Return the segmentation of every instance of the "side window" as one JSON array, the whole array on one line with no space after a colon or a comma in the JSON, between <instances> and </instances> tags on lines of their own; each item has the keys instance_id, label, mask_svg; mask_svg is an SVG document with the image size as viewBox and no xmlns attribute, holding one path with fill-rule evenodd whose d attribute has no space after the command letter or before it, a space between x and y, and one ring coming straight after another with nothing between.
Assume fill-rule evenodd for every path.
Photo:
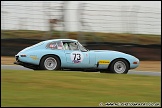
<instances>
[{"instance_id":1,"label":"side window","mask_svg":"<svg viewBox=\"0 0 162 108\"><path fill-rule=\"evenodd\" d=\"M65 42L63 44L65 50L70 50L69 47L69 43Z\"/></svg>"},{"instance_id":2,"label":"side window","mask_svg":"<svg viewBox=\"0 0 162 108\"><path fill-rule=\"evenodd\" d=\"M47 44L46 48L55 49L57 49L57 45L56 42L52 42L48 44Z\"/></svg>"},{"instance_id":3,"label":"side window","mask_svg":"<svg viewBox=\"0 0 162 108\"><path fill-rule=\"evenodd\" d=\"M49 48L53 50L56 49L63 49L63 46L61 41L57 41L59 42L51 42L48 44L47 44L46 48Z\"/></svg>"},{"instance_id":4,"label":"side window","mask_svg":"<svg viewBox=\"0 0 162 108\"><path fill-rule=\"evenodd\" d=\"M69 42L69 46L71 50L79 50L77 43L73 42L71 42L70 44Z\"/></svg>"},{"instance_id":5,"label":"side window","mask_svg":"<svg viewBox=\"0 0 162 108\"><path fill-rule=\"evenodd\" d=\"M61 41L58 41L57 43L56 41L58 49L63 49L63 45Z\"/></svg>"},{"instance_id":6,"label":"side window","mask_svg":"<svg viewBox=\"0 0 162 108\"><path fill-rule=\"evenodd\" d=\"M63 45L65 50L79 50L77 43L73 42L64 42Z\"/></svg>"}]
</instances>

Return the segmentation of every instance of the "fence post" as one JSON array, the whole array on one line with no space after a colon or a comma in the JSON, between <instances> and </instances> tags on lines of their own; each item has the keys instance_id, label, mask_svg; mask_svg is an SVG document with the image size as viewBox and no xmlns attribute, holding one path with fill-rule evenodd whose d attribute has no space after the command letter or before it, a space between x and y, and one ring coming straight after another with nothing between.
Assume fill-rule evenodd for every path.
<instances>
[{"instance_id":1,"label":"fence post","mask_svg":"<svg viewBox=\"0 0 162 108\"><path fill-rule=\"evenodd\" d=\"M136 34L137 34L137 30L138 26L137 28L138 24L138 11L140 8L140 6L138 6L134 5L132 8L132 10L130 14L130 15L129 19L130 17L129 22L130 27L129 25L130 31L130 33L134 34L133 35L132 39L132 43L134 43L138 44L138 38Z\"/></svg>"},{"instance_id":2,"label":"fence post","mask_svg":"<svg viewBox=\"0 0 162 108\"><path fill-rule=\"evenodd\" d=\"M61 34L60 38L68 38L67 35L66 23L65 18L66 20L66 10L68 5L68 1L64 1L63 3L62 10L62 17L61 17L63 29L61 32Z\"/></svg>"},{"instance_id":3,"label":"fence post","mask_svg":"<svg viewBox=\"0 0 162 108\"><path fill-rule=\"evenodd\" d=\"M78 31L77 40L84 45L86 44L82 30L83 24L84 23L82 19L82 13L84 9L83 6L85 5L83 3L79 3L78 9L76 10L79 10L75 12L77 12L78 24L78 28L79 30Z\"/></svg>"}]
</instances>

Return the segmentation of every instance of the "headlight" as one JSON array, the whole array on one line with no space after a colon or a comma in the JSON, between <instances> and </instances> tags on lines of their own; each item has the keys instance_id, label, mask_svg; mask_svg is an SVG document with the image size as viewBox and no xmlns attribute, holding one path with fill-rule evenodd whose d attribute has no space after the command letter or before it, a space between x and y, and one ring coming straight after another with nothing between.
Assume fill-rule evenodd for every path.
<instances>
[{"instance_id":1,"label":"headlight","mask_svg":"<svg viewBox=\"0 0 162 108\"><path fill-rule=\"evenodd\" d=\"M133 64L138 64L139 63L139 59L135 58L135 61L134 59Z\"/></svg>"}]
</instances>

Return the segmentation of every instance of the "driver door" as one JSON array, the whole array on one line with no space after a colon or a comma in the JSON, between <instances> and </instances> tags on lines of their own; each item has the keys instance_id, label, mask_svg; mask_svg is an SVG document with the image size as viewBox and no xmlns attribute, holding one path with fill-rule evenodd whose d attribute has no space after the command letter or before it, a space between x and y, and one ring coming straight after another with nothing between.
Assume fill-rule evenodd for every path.
<instances>
[{"instance_id":1,"label":"driver door","mask_svg":"<svg viewBox=\"0 0 162 108\"><path fill-rule=\"evenodd\" d=\"M66 58L66 62L67 62L69 67L74 68L88 68L89 66L90 61L89 58L90 58L89 55L88 51L85 52L81 51L80 50L77 43L75 42L68 42L70 43L66 43L66 46L64 42L64 46Z\"/></svg>"}]
</instances>

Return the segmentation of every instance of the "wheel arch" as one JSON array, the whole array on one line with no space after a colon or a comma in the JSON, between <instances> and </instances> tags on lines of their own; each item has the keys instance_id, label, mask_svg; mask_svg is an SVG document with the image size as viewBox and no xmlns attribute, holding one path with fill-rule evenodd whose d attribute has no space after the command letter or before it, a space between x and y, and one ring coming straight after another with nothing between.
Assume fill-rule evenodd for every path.
<instances>
[{"instance_id":1,"label":"wheel arch","mask_svg":"<svg viewBox=\"0 0 162 108\"><path fill-rule=\"evenodd\" d=\"M61 64L61 60L59 56L55 54L45 54L47 55L43 55L40 60L39 62L39 66L43 57L44 58L46 56L55 56L60 60L60 64Z\"/></svg>"},{"instance_id":2,"label":"wheel arch","mask_svg":"<svg viewBox=\"0 0 162 108\"><path fill-rule=\"evenodd\" d=\"M117 58L113 60L112 60L108 66L108 69L110 69L111 65L113 62L113 61L122 59L123 60L124 60L128 63L129 67L130 70L130 63L127 59L123 58Z\"/></svg>"}]
</instances>

